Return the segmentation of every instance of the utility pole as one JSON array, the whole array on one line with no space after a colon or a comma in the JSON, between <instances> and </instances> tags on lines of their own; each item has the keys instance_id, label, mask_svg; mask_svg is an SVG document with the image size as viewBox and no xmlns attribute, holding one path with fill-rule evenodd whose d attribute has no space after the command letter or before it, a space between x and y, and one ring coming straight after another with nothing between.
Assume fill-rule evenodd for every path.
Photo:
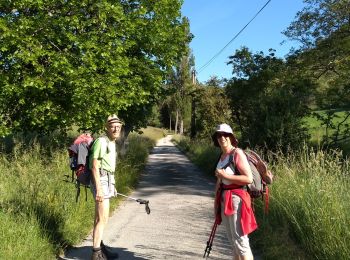
<instances>
[{"instance_id":1,"label":"utility pole","mask_svg":"<svg viewBox=\"0 0 350 260\"><path fill-rule=\"evenodd\" d=\"M191 94L192 99L191 114L191 131L190 136L192 140L195 137L196 133L196 118L195 114L196 106L196 96L195 98L196 92L196 72L194 68L193 67L192 74L192 82L194 89Z\"/></svg>"}]
</instances>

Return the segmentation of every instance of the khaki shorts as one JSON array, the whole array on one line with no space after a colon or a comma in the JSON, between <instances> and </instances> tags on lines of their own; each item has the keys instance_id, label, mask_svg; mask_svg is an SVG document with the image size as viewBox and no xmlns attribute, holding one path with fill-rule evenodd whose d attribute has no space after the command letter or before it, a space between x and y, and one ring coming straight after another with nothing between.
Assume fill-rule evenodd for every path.
<instances>
[{"instance_id":1,"label":"khaki shorts","mask_svg":"<svg viewBox=\"0 0 350 260\"><path fill-rule=\"evenodd\" d=\"M107 174L100 174L100 184L103 192L104 198L104 199L108 199L116 196L115 185L115 181L114 174L110 174L105 173ZM96 189L95 185L91 182L91 185L90 185L94 198L96 198Z\"/></svg>"},{"instance_id":2,"label":"khaki shorts","mask_svg":"<svg viewBox=\"0 0 350 260\"><path fill-rule=\"evenodd\" d=\"M224 211L224 206L225 205L221 204L222 212L221 210L222 221L225 226L227 237L231 244L233 251L234 255L238 255L243 256L251 252L248 235L243 235L241 224L241 211L242 201L240 197L236 195L232 195L232 199L233 207L235 213L230 216L225 216Z\"/></svg>"}]
</instances>

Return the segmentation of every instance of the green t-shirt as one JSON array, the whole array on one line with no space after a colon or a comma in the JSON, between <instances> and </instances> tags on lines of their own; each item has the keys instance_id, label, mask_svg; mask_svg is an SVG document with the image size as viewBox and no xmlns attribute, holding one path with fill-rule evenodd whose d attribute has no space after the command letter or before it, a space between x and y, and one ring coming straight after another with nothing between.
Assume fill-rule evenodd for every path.
<instances>
[{"instance_id":1,"label":"green t-shirt","mask_svg":"<svg viewBox=\"0 0 350 260\"><path fill-rule=\"evenodd\" d=\"M114 172L116 167L116 160L117 154L116 149L116 145L115 141L110 141L108 137L99 137L94 143L91 149L91 154L89 158L89 164L90 170L92 167L92 163L93 159L97 159L98 161L98 168L101 168L101 162L102 164L102 168L107 171Z\"/></svg>"}]
</instances>

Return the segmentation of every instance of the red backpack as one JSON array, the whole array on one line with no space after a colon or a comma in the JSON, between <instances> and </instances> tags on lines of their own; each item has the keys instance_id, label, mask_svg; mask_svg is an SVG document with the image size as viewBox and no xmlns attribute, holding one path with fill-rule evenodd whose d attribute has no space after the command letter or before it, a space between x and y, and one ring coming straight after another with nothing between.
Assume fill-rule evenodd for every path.
<instances>
[{"instance_id":1,"label":"red backpack","mask_svg":"<svg viewBox=\"0 0 350 260\"><path fill-rule=\"evenodd\" d=\"M250 195L253 199L261 197L265 202L265 212L267 213L268 209L269 199L269 192L268 185L273 183L273 173L269 170L266 162L262 160L260 156L255 152L251 150L243 150L246 156L253 175L253 182L247 185L247 190ZM235 165L233 158L234 154L230 154L229 163L230 167L238 174L239 172Z\"/></svg>"},{"instance_id":2,"label":"red backpack","mask_svg":"<svg viewBox=\"0 0 350 260\"><path fill-rule=\"evenodd\" d=\"M80 185L86 186L85 187L86 194L87 193L86 189L90 184L91 175L91 171L88 166L89 164L89 160L90 150L94 142L94 138L89 134L80 134L74 141L68 149L70 168L72 171L71 181L73 182L76 181L77 193L76 199L77 201L80 194Z\"/></svg>"}]
</instances>

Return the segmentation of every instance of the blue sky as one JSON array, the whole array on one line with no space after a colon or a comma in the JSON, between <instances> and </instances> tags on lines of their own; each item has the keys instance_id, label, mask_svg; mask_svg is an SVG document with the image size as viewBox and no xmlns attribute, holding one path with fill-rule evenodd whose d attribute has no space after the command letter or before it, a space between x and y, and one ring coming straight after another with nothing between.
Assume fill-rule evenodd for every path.
<instances>
[{"instance_id":1,"label":"blue sky","mask_svg":"<svg viewBox=\"0 0 350 260\"><path fill-rule=\"evenodd\" d=\"M184 0L182 11L183 16L188 16L190 23L191 33L195 36L190 45L195 57L196 72L204 65L226 45L254 16L265 4L268 0ZM288 40L282 33L294 19L297 12L301 10L304 5L302 0L271 0L263 10L233 42L217 57L204 69L197 74L197 78L200 82L204 82L214 75L220 78L232 78L232 68L226 64L228 57L234 53L236 49L246 46L254 53L262 51L267 55L270 48L275 49L277 56L284 57L295 43ZM282 40L287 40L287 42L281 45Z\"/></svg>"}]
</instances>

